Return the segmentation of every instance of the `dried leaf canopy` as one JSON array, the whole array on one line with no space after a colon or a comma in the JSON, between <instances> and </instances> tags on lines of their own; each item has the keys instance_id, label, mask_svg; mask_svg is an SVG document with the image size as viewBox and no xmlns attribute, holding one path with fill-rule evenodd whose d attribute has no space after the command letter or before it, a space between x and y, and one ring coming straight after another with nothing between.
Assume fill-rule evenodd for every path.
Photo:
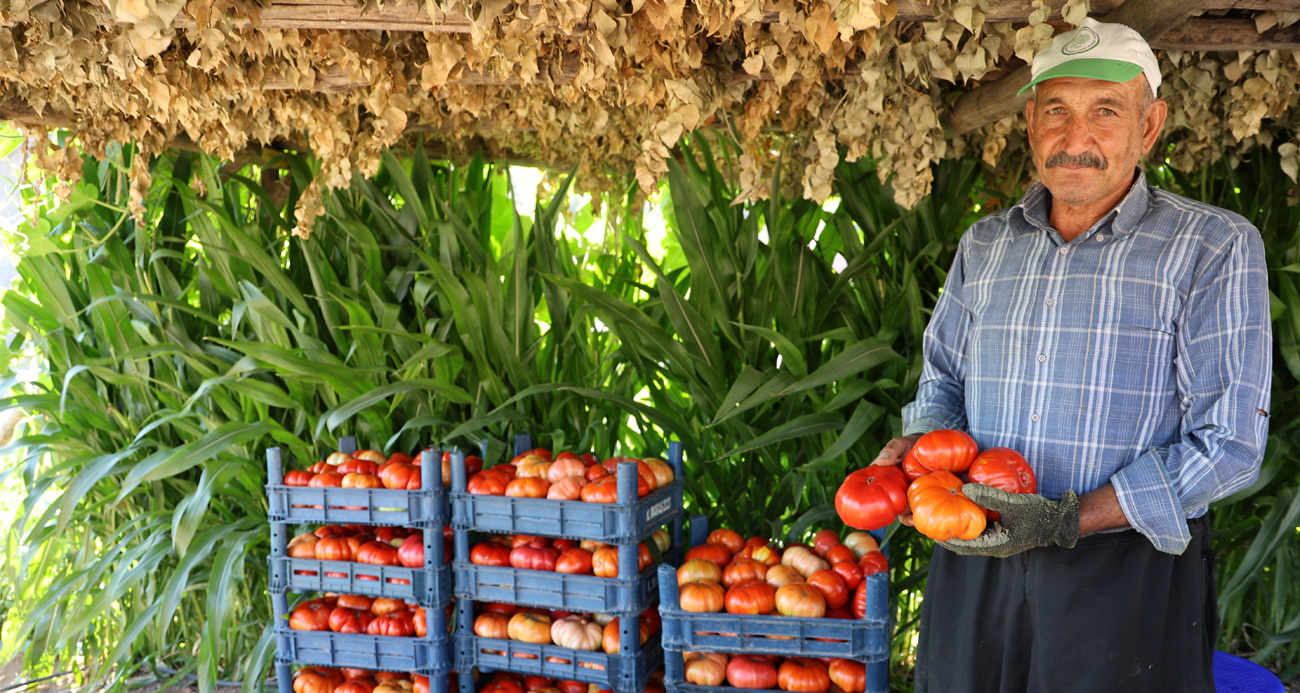
<instances>
[{"instance_id":1,"label":"dried leaf canopy","mask_svg":"<svg viewBox=\"0 0 1300 693\"><path fill-rule=\"evenodd\" d=\"M298 207L299 234L308 234L319 209L319 189L346 186L353 175L375 172L382 150L416 136L441 141L454 152L480 148L488 156L520 157L565 167L578 165L581 185L593 190L631 169L647 191L667 169L666 160L681 135L707 126L727 132L740 144L742 197L763 197L780 152L804 196L819 201L828 197L842 147L850 160L871 155L906 206L929 192L934 160L964 154L979 154L998 176L1023 171L1023 117L1012 116L960 138L945 138L939 118L945 104L1015 56L1026 60L1052 39L1048 2L1035 0L1026 26L985 22L985 0L932 0L937 22L897 22L894 3L872 0L548 0L536 4L503 0L427 0L425 10L436 25L450 14L470 20L462 33L267 28L261 25L262 6L243 0L0 0L0 108L23 104L54 122L66 121L80 144L98 155L110 141L138 141L145 152L157 152L184 137L222 158L271 142L312 149L322 169ZM1171 116L1165 136L1175 164L1183 168L1277 138L1293 179L1300 165L1295 106L1300 90L1296 55L1274 51L1236 54L1165 54L1162 59ZM75 155L45 152L42 162L74 180ZM1087 0L1070 0L1061 10L1066 23L1078 23L1087 15ZM1261 28L1296 22L1296 13L1258 13ZM147 168L138 166L135 182L147 181Z\"/></svg>"}]
</instances>

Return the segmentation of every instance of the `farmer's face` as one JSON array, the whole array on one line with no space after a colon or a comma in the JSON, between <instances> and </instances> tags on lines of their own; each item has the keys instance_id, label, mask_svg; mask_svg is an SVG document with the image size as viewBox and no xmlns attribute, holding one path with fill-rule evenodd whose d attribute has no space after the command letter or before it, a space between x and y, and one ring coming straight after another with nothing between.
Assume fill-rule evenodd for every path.
<instances>
[{"instance_id":1,"label":"farmer's face","mask_svg":"<svg viewBox=\"0 0 1300 693\"><path fill-rule=\"evenodd\" d=\"M1074 207L1085 206L1112 198L1117 203L1128 189L1140 159L1154 144L1167 113L1165 101L1157 100L1143 112L1144 90L1149 90L1148 81L1141 74L1127 82L1119 83L1087 78L1064 77L1047 80L1037 85L1037 97L1027 104L1030 143L1037 172L1055 201Z\"/></svg>"}]
</instances>

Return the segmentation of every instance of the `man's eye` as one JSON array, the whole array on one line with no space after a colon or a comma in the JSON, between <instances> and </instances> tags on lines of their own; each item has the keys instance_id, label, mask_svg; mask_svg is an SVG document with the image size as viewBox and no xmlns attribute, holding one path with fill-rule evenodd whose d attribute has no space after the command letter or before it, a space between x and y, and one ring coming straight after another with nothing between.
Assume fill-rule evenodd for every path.
<instances>
[{"instance_id":1,"label":"man's eye","mask_svg":"<svg viewBox=\"0 0 1300 693\"><path fill-rule=\"evenodd\" d=\"M1107 108L1103 108L1099 110L1100 115L1107 116L1113 116L1117 114L1111 109Z\"/></svg>"}]
</instances>

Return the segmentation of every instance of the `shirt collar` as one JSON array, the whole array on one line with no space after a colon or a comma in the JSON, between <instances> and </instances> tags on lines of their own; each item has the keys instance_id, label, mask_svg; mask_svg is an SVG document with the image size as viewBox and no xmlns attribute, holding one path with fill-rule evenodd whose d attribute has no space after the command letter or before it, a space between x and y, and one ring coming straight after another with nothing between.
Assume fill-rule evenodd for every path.
<instances>
[{"instance_id":1,"label":"shirt collar","mask_svg":"<svg viewBox=\"0 0 1300 693\"><path fill-rule=\"evenodd\" d=\"M1143 170L1138 167L1134 181L1125 197L1093 227L1099 227L1109 221L1112 227L1112 232L1118 237L1126 236L1134 230L1146 215L1150 207L1150 194ZM1042 183L1038 181L1027 191L1016 206L1025 221L1034 229L1054 231L1050 221L1049 210L1050 193Z\"/></svg>"}]
</instances>

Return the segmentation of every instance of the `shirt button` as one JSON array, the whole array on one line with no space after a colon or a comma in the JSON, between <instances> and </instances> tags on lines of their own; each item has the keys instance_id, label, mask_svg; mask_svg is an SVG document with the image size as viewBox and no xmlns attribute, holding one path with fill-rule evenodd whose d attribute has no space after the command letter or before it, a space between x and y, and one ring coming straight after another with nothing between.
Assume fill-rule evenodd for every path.
<instances>
[{"instance_id":1,"label":"shirt button","mask_svg":"<svg viewBox=\"0 0 1300 693\"><path fill-rule=\"evenodd\" d=\"M1045 354L1042 354L1038 355L1038 360L1040 363L1044 362L1048 359L1047 358Z\"/></svg>"},{"instance_id":2,"label":"shirt button","mask_svg":"<svg viewBox=\"0 0 1300 693\"><path fill-rule=\"evenodd\" d=\"M1098 242L1103 242L1105 239L1104 235L1099 234L1096 238Z\"/></svg>"},{"instance_id":3,"label":"shirt button","mask_svg":"<svg viewBox=\"0 0 1300 693\"><path fill-rule=\"evenodd\" d=\"M1048 307L1052 306L1055 304L1055 300L1052 298L1047 298L1045 302Z\"/></svg>"},{"instance_id":4,"label":"shirt button","mask_svg":"<svg viewBox=\"0 0 1300 693\"><path fill-rule=\"evenodd\" d=\"M1030 416L1032 422L1039 422L1039 415L1035 414L1034 414Z\"/></svg>"},{"instance_id":5,"label":"shirt button","mask_svg":"<svg viewBox=\"0 0 1300 693\"><path fill-rule=\"evenodd\" d=\"M1068 250L1069 249L1065 247L1061 247L1058 252L1062 255L1066 254Z\"/></svg>"}]
</instances>

